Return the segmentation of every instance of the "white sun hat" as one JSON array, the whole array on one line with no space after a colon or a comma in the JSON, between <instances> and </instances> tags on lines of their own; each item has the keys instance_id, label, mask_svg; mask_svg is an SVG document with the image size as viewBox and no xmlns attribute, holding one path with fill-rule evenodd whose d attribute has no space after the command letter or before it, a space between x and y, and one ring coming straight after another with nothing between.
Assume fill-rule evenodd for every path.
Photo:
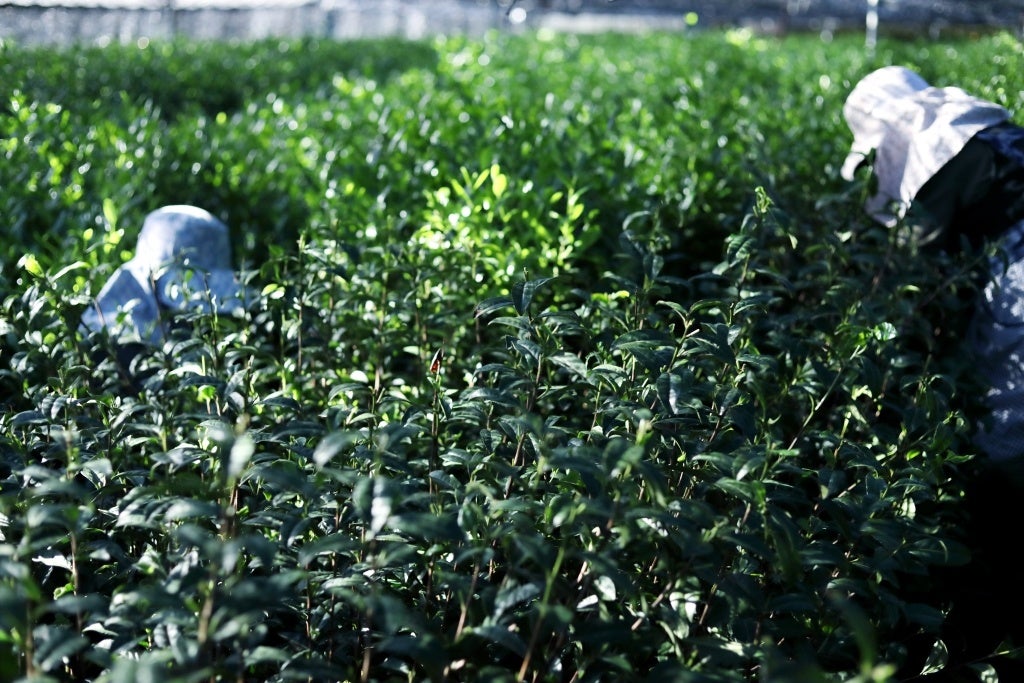
<instances>
[{"instance_id":1,"label":"white sun hat","mask_svg":"<svg viewBox=\"0 0 1024 683\"><path fill-rule=\"evenodd\" d=\"M844 115L854 136L850 151L842 167L841 176L852 181L857 167L867 159L868 155L884 141L889 117L893 115L893 102L913 95L930 87L926 81L911 70L898 66L890 66L875 71L862 79L850 93L844 105Z\"/></svg>"},{"instance_id":2,"label":"white sun hat","mask_svg":"<svg viewBox=\"0 0 1024 683\"><path fill-rule=\"evenodd\" d=\"M244 310L246 295L231 264L230 240L227 226L207 211L191 205L170 205L152 212L145 219L133 258L118 268L101 290L94 302L83 314L82 324L93 332L105 328L119 338L157 343L163 338L161 311L197 311L235 314Z\"/></svg>"},{"instance_id":3,"label":"white sun hat","mask_svg":"<svg viewBox=\"0 0 1024 683\"><path fill-rule=\"evenodd\" d=\"M858 167L874 152L873 171L878 181L878 193L868 201L868 213L890 226L907 209L921 187L961 150L972 137L980 131L1009 119L1009 112L997 104L975 97L956 87L932 87L914 71L902 66L887 66L870 73L857 83L845 102L843 112L854 139L841 170L842 178L852 180Z\"/></svg>"}]
</instances>

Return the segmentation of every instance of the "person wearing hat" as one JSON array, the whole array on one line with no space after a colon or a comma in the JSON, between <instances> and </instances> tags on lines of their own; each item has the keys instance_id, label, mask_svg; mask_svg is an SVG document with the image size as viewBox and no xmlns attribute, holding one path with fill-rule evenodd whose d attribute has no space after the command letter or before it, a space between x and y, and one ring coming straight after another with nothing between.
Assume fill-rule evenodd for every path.
<instances>
[{"instance_id":1,"label":"person wearing hat","mask_svg":"<svg viewBox=\"0 0 1024 683\"><path fill-rule=\"evenodd\" d=\"M957 87L933 87L913 71L901 66L886 66L867 75L850 92L843 111L854 138L840 175L852 181L860 168L870 168L878 187L867 200L865 209L876 221L891 227L904 222L921 245L953 251L959 248L963 237L975 248L996 241L1000 250L991 261L979 305L969 333L990 388L986 400L992 419L979 426L975 441L990 459L1007 460L1024 456L1024 128L1011 122L1009 112L999 105L971 95Z\"/></svg>"},{"instance_id":2,"label":"person wearing hat","mask_svg":"<svg viewBox=\"0 0 1024 683\"><path fill-rule=\"evenodd\" d=\"M983 457L966 483L965 508L969 517L965 535L973 560L955 582L947 645L958 650L961 662L991 661L1000 673L1024 681L1024 666L1008 659L989 657L1006 635L1024 646L1024 591L1018 587L1016 549L1006 536L1006 523L1017 512L1013 507L1024 493L1024 128L1012 122L1007 109L955 87L933 87L914 71L901 66L886 66L865 76L850 92L842 110L854 140L840 172L844 179L853 181L861 171L870 171L875 183L864 208L873 219L886 226L905 226L922 247L954 253L965 246L972 250L994 247L981 281L979 295L964 338L984 387L983 417L971 437Z\"/></svg>"},{"instance_id":3,"label":"person wearing hat","mask_svg":"<svg viewBox=\"0 0 1024 683\"><path fill-rule=\"evenodd\" d=\"M92 304L83 312L81 323L86 330L94 332L106 330L119 345L160 344L167 337L168 313L190 311L233 314L240 313L246 305L246 295L232 266L230 243L227 225L203 209L188 205L170 205L154 211L145 218L133 258L119 267L103 287Z\"/></svg>"},{"instance_id":4,"label":"person wearing hat","mask_svg":"<svg viewBox=\"0 0 1024 683\"><path fill-rule=\"evenodd\" d=\"M976 245L998 236L1024 215L1020 191L1023 187L1024 147L1021 127L1011 122L1009 112L999 105L974 96L957 87L932 87L915 72L903 66L887 66L872 72L855 85L844 105L844 116L855 139L841 169L842 178L853 180L859 167L870 167L877 181L877 190L868 200L865 208L872 217L889 227L905 219L917 230L920 242L955 248L961 233Z\"/></svg>"}]
</instances>

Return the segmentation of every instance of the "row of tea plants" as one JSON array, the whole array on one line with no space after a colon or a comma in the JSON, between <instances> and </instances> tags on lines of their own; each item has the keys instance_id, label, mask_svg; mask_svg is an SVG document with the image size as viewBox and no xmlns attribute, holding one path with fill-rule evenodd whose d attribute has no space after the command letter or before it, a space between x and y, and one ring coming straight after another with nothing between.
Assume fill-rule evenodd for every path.
<instances>
[{"instance_id":1,"label":"row of tea plants","mask_svg":"<svg viewBox=\"0 0 1024 683\"><path fill-rule=\"evenodd\" d=\"M836 174L850 140L839 111L853 81L882 63L906 63L937 84L957 83L1020 111L1024 89L1021 45L1005 34L947 43L884 41L871 54L853 37L767 39L734 31L685 34L507 35L422 41L174 43L52 49L0 46L0 213L6 220L0 271L0 679L35 681L890 681L935 671L992 680L991 650L965 660L947 637L951 577L970 557L959 500L976 458L969 445L969 360L956 350L975 263L918 251L896 231L878 230L860 212L866 181L845 185ZM109 338L84 332L77 319L117 266L130 256L144 214L167 203L197 203L231 225L236 262L256 301L243 317L181 315L186 326L121 368Z\"/></svg>"}]
</instances>

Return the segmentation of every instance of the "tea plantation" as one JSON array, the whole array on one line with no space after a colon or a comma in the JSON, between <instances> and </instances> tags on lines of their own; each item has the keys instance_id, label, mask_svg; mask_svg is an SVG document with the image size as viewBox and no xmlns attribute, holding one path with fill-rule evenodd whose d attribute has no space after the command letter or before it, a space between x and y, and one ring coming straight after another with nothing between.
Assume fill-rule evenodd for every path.
<instances>
[{"instance_id":1,"label":"tea plantation","mask_svg":"<svg viewBox=\"0 0 1024 683\"><path fill-rule=\"evenodd\" d=\"M853 83L878 65L905 63L936 85L959 85L1020 113L1024 107L1024 48L1009 34L942 42L883 41L869 54L860 36L765 38L724 31L694 34L504 35L424 41L169 43L52 50L0 46L0 215L5 219L0 269L0 680L130 682L141 681L991 681L1015 652L999 633L975 639L983 625L955 626L964 602L998 616L1002 600L972 556L961 497L978 464L968 436L977 410L970 358L959 347L981 256L920 252L902 229L881 230L860 210L869 180L846 183L837 174L850 141L840 108ZM82 311L131 252L146 213L180 202L204 207L231 226L235 262L256 299L243 317L184 314L171 338L119 368L111 338L79 327Z\"/></svg>"}]
</instances>

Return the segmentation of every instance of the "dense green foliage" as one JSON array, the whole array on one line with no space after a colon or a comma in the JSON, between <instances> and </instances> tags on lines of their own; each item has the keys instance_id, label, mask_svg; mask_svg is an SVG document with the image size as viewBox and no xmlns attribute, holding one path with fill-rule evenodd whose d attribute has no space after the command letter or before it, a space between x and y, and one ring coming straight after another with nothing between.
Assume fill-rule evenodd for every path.
<instances>
[{"instance_id":1,"label":"dense green foliage","mask_svg":"<svg viewBox=\"0 0 1024 683\"><path fill-rule=\"evenodd\" d=\"M839 111L852 82L881 63L906 63L937 84L957 83L1019 111L1024 107L1024 52L1009 35L948 44L892 42L867 55L858 38L765 40L733 33L635 36L498 35L427 42L178 44L53 51L0 47L0 80L10 88L0 116L0 214L7 220L0 269L0 679L132 682L139 680L884 681L947 668L942 628L950 606L942 577L969 556L960 531L962 481L971 474L969 361L956 347L972 285L972 261L919 252L896 231L881 231L860 213L866 186L841 182L836 171L850 140ZM144 214L168 203L196 203L227 221L256 304L244 318L187 316L190 331L140 355L129 378L117 370L104 335L86 335L76 324L83 308L132 249Z\"/></svg>"}]
</instances>

